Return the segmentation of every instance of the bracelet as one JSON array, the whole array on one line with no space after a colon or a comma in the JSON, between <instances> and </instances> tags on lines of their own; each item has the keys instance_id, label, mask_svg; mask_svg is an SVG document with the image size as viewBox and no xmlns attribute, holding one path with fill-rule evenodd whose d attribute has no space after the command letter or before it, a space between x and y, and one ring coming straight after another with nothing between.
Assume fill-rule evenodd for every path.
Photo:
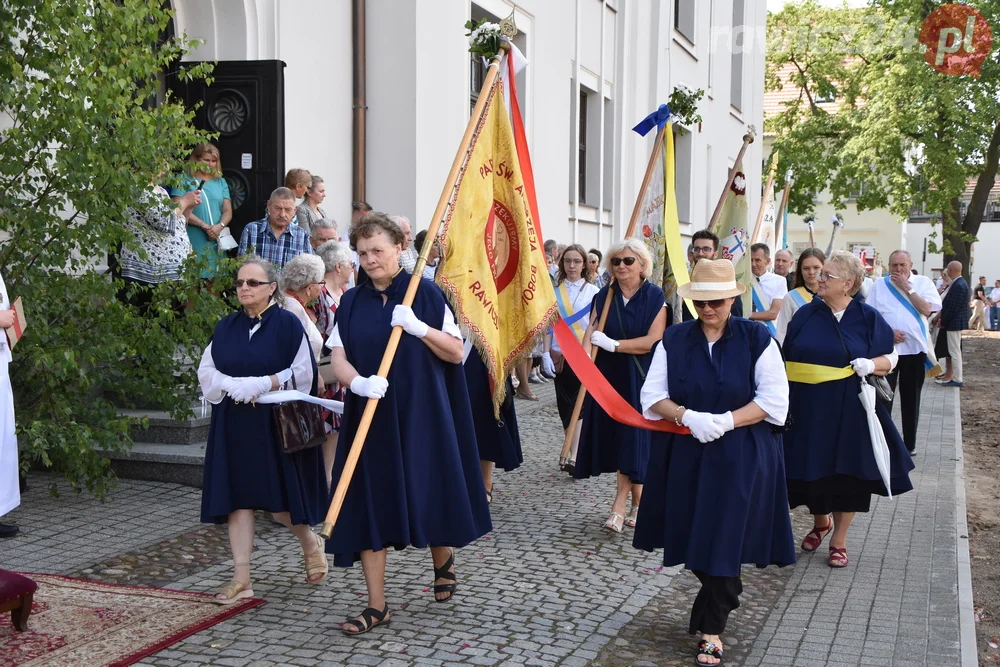
<instances>
[{"instance_id":1,"label":"bracelet","mask_svg":"<svg viewBox=\"0 0 1000 667\"><path fill-rule=\"evenodd\" d=\"M686 409L682 406L678 405L676 410L674 420L673 418L674 423L678 426L682 425L679 419L680 414L682 410Z\"/></svg>"}]
</instances>

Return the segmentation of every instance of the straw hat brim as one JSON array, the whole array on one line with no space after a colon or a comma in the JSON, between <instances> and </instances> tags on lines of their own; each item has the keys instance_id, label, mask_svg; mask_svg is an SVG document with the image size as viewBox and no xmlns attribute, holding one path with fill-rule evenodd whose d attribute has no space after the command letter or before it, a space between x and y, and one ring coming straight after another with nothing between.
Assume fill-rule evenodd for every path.
<instances>
[{"instance_id":1,"label":"straw hat brim","mask_svg":"<svg viewBox=\"0 0 1000 667\"><path fill-rule=\"evenodd\" d=\"M714 290L697 290L693 288L693 283L690 282L678 287L678 293L681 298L702 301L707 301L735 297L743 295L746 291L746 286L737 282L734 289Z\"/></svg>"}]
</instances>

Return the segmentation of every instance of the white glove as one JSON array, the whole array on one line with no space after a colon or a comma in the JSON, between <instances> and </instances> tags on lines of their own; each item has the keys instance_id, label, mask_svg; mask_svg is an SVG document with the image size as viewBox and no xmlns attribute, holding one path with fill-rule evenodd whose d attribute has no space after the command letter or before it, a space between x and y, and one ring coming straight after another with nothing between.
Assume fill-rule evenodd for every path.
<instances>
[{"instance_id":1,"label":"white glove","mask_svg":"<svg viewBox=\"0 0 1000 667\"><path fill-rule=\"evenodd\" d=\"M423 338L427 333L429 329L428 325L417 318L411 307L400 304L395 306L392 315L391 324L393 327L400 326L408 333L418 338Z\"/></svg>"},{"instance_id":2,"label":"white glove","mask_svg":"<svg viewBox=\"0 0 1000 667\"><path fill-rule=\"evenodd\" d=\"M615 352L617 348L617 341L610 339L607 335L600 331L595 331L591 337L591 343L604 350L610 352Z\"/></svg>"},{"instance_id":3,"label":"white glove","mask_svg":"<svg viewBox=\"0 0 1000 667\"><path fill-rule=\"evenodd\" d=\"M275 374L277 379L279 387L287 382L291 379L292 375L292 368L287 368Z\"/></svg>"},{"instance_id":4,"label":"white glove","mask_svg":"<svg viewBox=\"0 0 1000 667\"><path fill-rule=\"evenodd\" d=\"M700 442L704 444L719 439L725 432L724 428L716 423L712 415L708 413L698 412L691 410L686 410L682 419L682 424L688 427L694 437Z\"/></svg>"},{"instance_id":5,"label":"white glove","mask_svg":"<svg viewBox=\"0 0 1000 667\"><path fill-rule=\"evenodd\" d=\"M544 352L542 356L542 370L544 374L551 375L555 375L555 366L551 356L550 352Z\"/></svg>"},{"instance_id":6,"label":"white glove","mask_svg":"<svg viewBox=\"0 0 1000 667\"><path fill-rule=\"evenodd\" d=\"M723 414L716 414L712 415L713 422L722 428L724 432L728 432L734 430L735 426L732 412L727 412Z\"/></svg>"},{"instance_id":7,"label":"white glove","mask_svg":"<svg viewBox=\"0 0 1000 667\"><path fill-rule=\"evenodd\" d=\"M271 381L269 376L260 376L258 377L250 377L234 378L233 383L232 390L228 392L231 398L237 402L248 402L271 390Z\"/></svg>"},{"instance_id":8,"label":"white glove","mask_svg":"<svg viewBox=\"0 0 1000 667\"><path fill-rule=\"evenodd\" d=\"M858 376L863 378L871 374L875 371L875 364L873 360L866 358L858 358L852 361L851 360L851 365Z\"/></svg>"},{"instance_id":9,"label":"white glove","mask_svg":"<svg viewBox=\"0 0 1000 667\"><path fill-rule=\"evenodd\" d=\"M372 398L379 399L384 398L388 387L388 381L384 378L374 375L366 378L359 375L351 381L350 386L351 391L357 395L366 398Z\"/></svg>"}]
</instances>

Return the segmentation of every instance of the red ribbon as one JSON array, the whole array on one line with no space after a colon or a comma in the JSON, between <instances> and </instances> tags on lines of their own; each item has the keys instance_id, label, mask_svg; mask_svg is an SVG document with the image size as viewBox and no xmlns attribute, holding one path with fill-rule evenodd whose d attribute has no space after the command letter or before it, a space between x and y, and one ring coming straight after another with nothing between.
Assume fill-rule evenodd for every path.
<instances>
[{"instance_id":1,"label":"red ribbon","mask_svg":"<svg viewBox=\"0 0 1000 667\"><path fill-rule=\"evenodd\" d=\"M554 333L566 361L594 399L607 414L619 423L646 430L683 434L690 434L689 429L667 420L650 420L645 418L612 387L564 321L560 318L553 326Z\"/></svg>"}]
</instances>

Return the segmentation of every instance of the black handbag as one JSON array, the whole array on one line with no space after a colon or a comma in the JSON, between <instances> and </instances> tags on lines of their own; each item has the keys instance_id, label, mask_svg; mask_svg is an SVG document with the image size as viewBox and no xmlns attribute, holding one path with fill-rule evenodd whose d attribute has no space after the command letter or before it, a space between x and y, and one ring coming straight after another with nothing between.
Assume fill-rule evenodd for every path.
<instances>
[{"instance_id":1,"label":"black handbag","mask_svg":"<svg viewBox=\"0 0 1000 667\"><path fill-rule=\"evenodd\" d=\"M317 446L323 443L326 437L325 428L321 406L300 400L272 405L272 409L279 441L283 452L289 454ZM297 389L293 375L293 388Z\"/></svg>"}]
</instances>

